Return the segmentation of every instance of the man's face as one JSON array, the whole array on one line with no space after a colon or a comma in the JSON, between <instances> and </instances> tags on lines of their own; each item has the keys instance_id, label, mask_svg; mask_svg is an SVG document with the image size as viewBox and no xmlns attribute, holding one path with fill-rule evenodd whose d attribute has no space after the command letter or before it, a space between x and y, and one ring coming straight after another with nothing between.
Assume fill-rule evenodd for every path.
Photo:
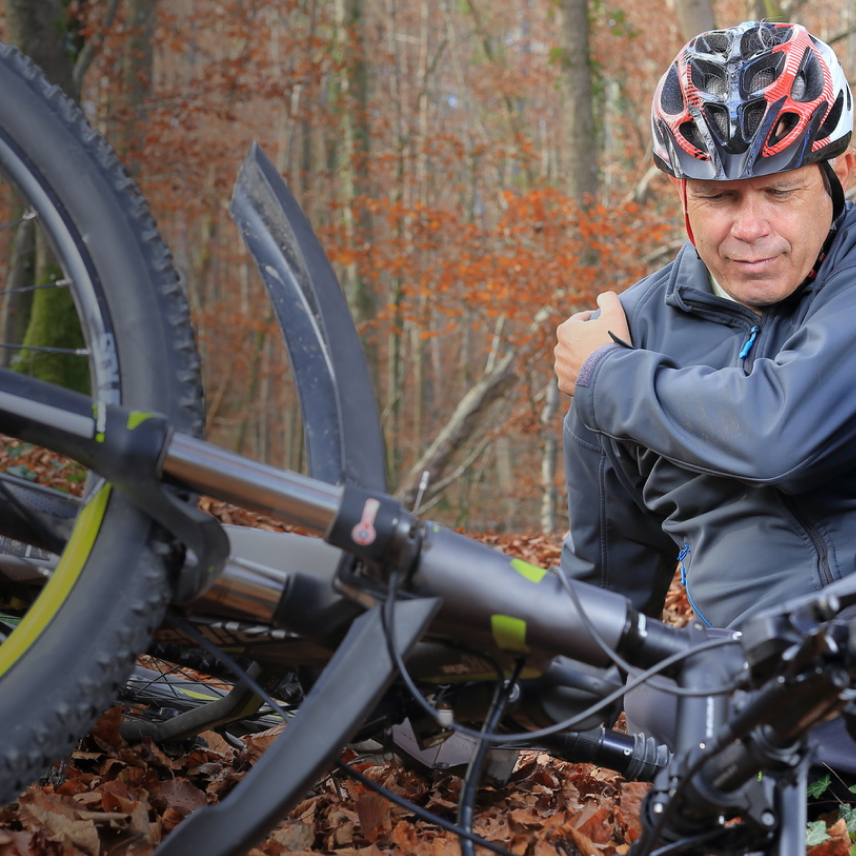
<instances>
[{"instance_id":1,"label":"man's face","mask_svg":"<svg viewBox=\"0 0 856 856\"><path fill-rule=\"evenodd\" d=\"M832 203L826 190L820 166L813 164L789 172L732 181L711 181L688 179L686 183L687 214L699 255L722 288L739 303L757 312L786 298L796 290L812 269L831 225ZM848 152L832 163L846 189L853 156Z\"/></svg>"}]
</instances>

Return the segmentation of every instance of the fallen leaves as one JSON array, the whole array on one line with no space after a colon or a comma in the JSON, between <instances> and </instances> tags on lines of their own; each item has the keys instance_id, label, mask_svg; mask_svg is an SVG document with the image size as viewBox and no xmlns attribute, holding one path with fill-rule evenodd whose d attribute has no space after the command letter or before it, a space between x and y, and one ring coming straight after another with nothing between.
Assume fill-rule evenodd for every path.
<instances>
[{"instance_id":1,"label":"fallen leaves","mask_svg":"<svg viewBox=\"0 0 856 856\"><path fill-rule=\"evenodd\" d=\"M118 733L119 707L108 712L67 761L54 782L31 787L16 803L0 812L0 856L148 856L168 833L192 812L221 799L240 778L250 768L252 756L276 737L280 728L244 739L249 748L239 751L223 744L213 733L204 735L216 746L157 747L148 740L129 746ZM611 772L592 777L590 767L558 761L543 753L525 752L508 787L485 786L479 792L474 832L523 856L566 856L572 845L597 856L624 853L636 832L627 817L632 815L641 795L640 786L628 786ZM362 784L337 774L322 780L265 842L252 850L253 856L327 853L336 856L382 856L393 853L435 856L458 854L457 836L437 825L420 821L412 811L391 803ZM455 819L462 783L458 777L436 771L415 771L392 761L359 758L349 749L343 757L366 777L450 822Z\"/></svg>"},{"instance_id":2,"label":"fallen leaves","mask_svg":"<svg viewBox=\"0 0 856 856\"><path fill-rule=\"evenodd\" d=\"M243 737L242 748L236 749L215 733L205 732L202 741L160 747L148 739L130 746L120 737L121 709L108 711L47 784L31 787L16 803L0 810L0 856L149 856L165 836L193 812L224 799L286 726ZM609 770L561 761L541 752L523 752L511 780L504 787L485 785L479 791L474 822L474 832L520 856L609 856L626 853L642 832L638 814L649 785L625 781ZM415 812L392 803L360 783L336 774L318 783L264 842L251 850L249 856L305 856L322 853L332 856L384 856L401 853L416 856L459 856L458 838L442 826L417 819ZM350 750L343 757L366 777L447 821L455 821L462 785L461 779L446 772L413 770L380 756L361 760ZM484 536L483 540L533 564L546 568L559 562L560 542L541 536ZM810 848L809 856L845 856L851 845L844 821L831 822L826 840ZM275 528L276 523L205 499L208 510L225 520ZM676 624L686 623L691 614L682 588L674 582L667 599L667 613Z\"/></svg>"}]
</instances>

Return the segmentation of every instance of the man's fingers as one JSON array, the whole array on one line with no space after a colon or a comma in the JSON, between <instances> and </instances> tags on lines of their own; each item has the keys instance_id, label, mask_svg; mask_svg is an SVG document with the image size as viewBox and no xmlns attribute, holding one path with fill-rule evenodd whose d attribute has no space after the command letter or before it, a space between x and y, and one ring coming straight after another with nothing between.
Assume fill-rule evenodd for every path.
<instances>
[{"instance_id":1,"label":"man's fingers","mask_svg":"<svg viewBox=\"0 0 856 856\"><path fill-rule=\"evenodd\" d=\"M618 295L613 292L605 292L597 296L597 302L601 312L601 317L609 330L621 339L630 342L630 334L624 309Z\"/></svg>"},{"instance_id":2,"label":"man's fingers","mask_svg":"<svg viewBox=\"0 0 856 856\"><path fill-rule=\"evenodd\" d=\"M623 308L617 294L613 292L605 292L598 295L597 300L597 304L600 309L603 316L610 316L618 312L624 315Z\"/></svg>"}]
</instances>

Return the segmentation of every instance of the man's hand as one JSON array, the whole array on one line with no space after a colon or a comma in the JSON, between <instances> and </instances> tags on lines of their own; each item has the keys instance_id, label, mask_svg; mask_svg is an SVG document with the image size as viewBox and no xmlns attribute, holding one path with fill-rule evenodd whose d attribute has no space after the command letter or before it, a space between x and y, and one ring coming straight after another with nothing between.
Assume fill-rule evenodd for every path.
<instances>
[{"instance_id":1,"label":"man's hand","mask_svg":"<svg viewBox=\"0 0 856 856\"><path fill-rule=\"evenodd\" d=\"M559 390L566 395L573 396L578 375L587 358L602 345L614 342L609 332L626 342L630 342L630 335L624 311L617 295L611 291L599 295L597 299L600 316L592 320L593 311L583 311L568 318L557 329L558 342L554 350L554 366L558 381Z\"/></svg>"}]
</instances>

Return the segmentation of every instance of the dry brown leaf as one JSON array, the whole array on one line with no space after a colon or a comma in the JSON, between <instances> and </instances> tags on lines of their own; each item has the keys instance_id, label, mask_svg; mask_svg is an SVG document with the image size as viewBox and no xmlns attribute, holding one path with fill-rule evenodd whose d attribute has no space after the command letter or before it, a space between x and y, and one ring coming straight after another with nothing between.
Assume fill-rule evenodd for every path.
<instances>
[{"instance_id":1,"label":"dry brown leaf","mask_svg":"<svg viewBox=\"0 0 856 856\"><path fill-rule=\"evenodd\" d=\"M391 815L391 804L379 794L366 793L359 796L356 802L356 807L361 832L366 841L375 842L382 836L390 831L392 826Z\"/></svg>"},{"instance_id":2,"label":"dry brown leaf","mask_svg":"<svg viewBox=\"0 0 856 856\"><path fill-rule=\"evenodd\" d=\"M586 817L578 816L574 823L574 828L596 843L603 844L609 842L612 836L612 830L610 822L610 812L608 808L602 805L590 804L583 813ZM593 811L587 811L590 807Z\"/></svg>"},{"instance_id":3,"label":"dry brown leaf","mask_svg":"<svg viewBox=\"0 0 856 856\"><path fill-rule=\"evenodd\" d=\"M400 821L392 830L390 836L390 841L404 853L411 852L415 847L418 839L415 825L405 821Z\"/></svg>"},{"instance_id":4,"label":"dry brown leaf","mask_svg":"<svg viewBox=\"0 0 856 856\"><path fill-rule=\"evenodd\" d=\"M561 852L550 843L548 841L539 839L535 843L532 852L532 856L566 856L566 852Z\"/></svg>"},{"instance_id":5,"label":"dry brown leaf","mask_svg":"<svg viewBox=\"0 0 856 856\"><path fill-rule=\"evenodd\" d=\"M27 831L20 831L0 830L2 837L0 840L0 856L38 856L37 852L34 848L33 835Z\"/></svg>"},{"instance_id":6,"label":"dry brown leaf","mask_svg":"<svg viewBox=\"0 0 856 856\"><path fill-rule=\"evenodd\" d=\"M115 747L127 745L125 741L121 736L120 730L123 719L123 711L121 705L116 705L101 716L96 724L91 736L95 737L108 747Z\"/></svg>"},{"instance_id":7,"label":"dry brown leaf","mask_svg":"<svg viewBox=\"0 0 856 856\"><path fill-rule=\"evenodd\" d=\"M90 819L81 819L77 809L65 802L64 798L57 798L40 791L32 789L19 799L19 816L23 825L32 832L42 830L47 831L52 839L60 843L74 846L89 856L100 856L100 840L94 822Z\"/></svg>"},{"instance_id":8,"label":"dry brown leaf","mask_svg":"<svg viewBox=\"0 0 856 856\"><path fill-rule=\"evenodd\" d=\"M287 723L282 723L266 730L255 734L243 736L242 741L246 748L246 757L251 764L254 764L285 728Z\"/></svg>"},{"instance_id":9,"label":"dry brown leaf","mask_svg":"<svg viewBox=\"0 0 856 856\"><path fill-rule=\"evenodd\" d=\"M843 818L838 820L835 824L829 827L828 831L829 837L826 841L814 846L807 852L806 856L849 856L851 844L847 828L846 822Z\"/></svg>"},{"instance_id":10,"label":"dry brown leaf","mask_svg":"<svg viewBox=\"0 0 856 856\"><path fill-rule=\"evenodd\" d=\"M170 808L186 816L195 810L208 804L205 794L186 779L180 778L161 782L157 789L157 795L165 801Z\"/></svg>"},{"instance_id":11,"label":"dry brown leaf","mask_svg":"<svg viewBox=\"0 0 856 856\"><path fill-rule=\"evenodd\" d=\"M278 829L268 839L281 845L289 852L308 850L313 846L315 838L315 831L313 826L298 821L288 823Z\"/></svg>"},{"instance_id":12,"label":"dry brown leaf","mask_svg":"<svg viewBox=\"0 0 856 856\"><path fill-rule=\"evenodd\" d=\"M639 817L643 802L650 789L650 784L639 782L625 782L620 784L620 801L615 810L616 819L624 829L627 842L632 843L639 838L642 832L642 827Z\"/></svg>"}]
</instances>

